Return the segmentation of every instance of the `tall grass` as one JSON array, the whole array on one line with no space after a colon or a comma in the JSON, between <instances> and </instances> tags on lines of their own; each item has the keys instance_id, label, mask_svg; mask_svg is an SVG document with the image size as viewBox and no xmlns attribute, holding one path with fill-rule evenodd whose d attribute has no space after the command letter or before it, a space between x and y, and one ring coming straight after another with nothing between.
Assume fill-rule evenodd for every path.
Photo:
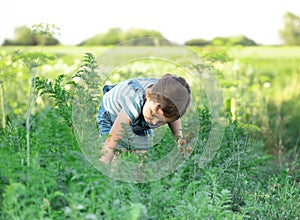
<instances>
[{"instance_id":1,"label":"tall grass","mask_svg":"<svg viewBox=\"0 0 300 220\"><path fill-rule=\"evenodd\" d=\"M282 169L287 164L295 164L299 157L299 152L300 144L299 140L300 136L300 130L299 126L300 120L299 104L300 88L300 79L299 75L300 71L299 65L300 59L298 55L300 50L298 47L279 48L273 47L253 48L240 49L242 53L236 53L237 49L232 51L236 57L235 68L227 71L227 77L238 85L233 88L233 97L237 100L236 107L238 116L241 120L255 124L259 126L261 130L262 139L265 143L265 147L276 159Z\"/></svg>"},{"instance_id":2,"label":"tall grass","mask_svg":"<svg viewBox=\"0 0 300 220\"><path fill-rule=\"evenodd\" d=\"M197 100L199 121L199 139L188 160L173 173L156 181L140 184L122 182L111 179L94 169L81 152L69 121L70 101L73 90L66 82L72 78L67 76L49 64L53 68L44 68L45 74L41 74L39 80L40 91L46 88L44 96L40 97L45 106L36 106L31 126L31 166L27 167L21 162L26 154L26 132L24 115L15 116L20 112L24 112L24 108L18 112L8 111L9 119L6 128L0 130L0 150L1 160L6 162L0 163L0 218L7 219L182 219L299 219L298 211L300 190L299 153L299 100L299 67L291 60L286 59L284 65L278 58L255 59L250 55L219 65L222 71L220 78L224 86L226 99L231 100L227 110L232 112L227 118L224 137L220 147L212 161L205 167L199 167L199 156L203 150L211 127L210 111L200 103L201 99ZM8 110L18 105L8 101L13 98L6 96L13 94L6 85L4 102ZM126 77L127 73L135 70L124 67L118 77ZM158 158L165 152L163 148L150 153ZM161 67L153 65L149 71L153 74ZM28 82L28 76L12 79ZM75 67L75 63L71 62L72 67L64 70L66 74ZM15 74L21 70L9 69ZM2 68L12 68L1 63ZM11 59L3 55L0 59ZM15 60L11 64L19 67ZM259 55L259 47L250 50L256 50ZM23 98L28 96L24 91ZM48 80L46 76L54 76ZM95 59L85 59L89 62ZM246 47L243 52L248 53Z\"/></svg>"}]
</instances>

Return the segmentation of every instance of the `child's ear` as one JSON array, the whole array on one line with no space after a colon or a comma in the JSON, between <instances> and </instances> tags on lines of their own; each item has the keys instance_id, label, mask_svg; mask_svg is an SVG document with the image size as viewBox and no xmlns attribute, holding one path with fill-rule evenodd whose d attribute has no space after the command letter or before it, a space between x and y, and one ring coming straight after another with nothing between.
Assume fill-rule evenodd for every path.
<instances>
[{"instance_id":1,"label":"child's ear","mask_svg":"<svg viewBox=\"0 0 300 220\"><path fill-rule=\"evenodd\" d=\"M147 92L146 93L146 99L150 99L151 92L149 91Z\"/></svg>"}]
</instances>

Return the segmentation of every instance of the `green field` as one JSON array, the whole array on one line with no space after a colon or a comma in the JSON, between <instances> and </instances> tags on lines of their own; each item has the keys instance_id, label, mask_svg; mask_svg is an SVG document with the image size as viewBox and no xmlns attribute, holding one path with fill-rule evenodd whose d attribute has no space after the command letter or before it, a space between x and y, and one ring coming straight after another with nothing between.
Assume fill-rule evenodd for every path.
<instances>
[{"instance_id":1,"label":"green field","mask_svg":"<svg viewBox=\"0 0 300 220\"><path fill-rule=\"evenodd\" d=\"M177 48L171 47L163 47L159 49L148 47L125 47L116 53L109 54L113 47L93 47L55 46L43 48L43 54L32 54L40 51L40 47L0 47L0 158L0 219L299 219L300 193L300 100L300 47L279 47L191 48L200 60L196 65L190 66L189 60L193 60L195 56L186 55ZM74 124L75 97L84 94L83 99L88 99L96 92L99 96L96 103L92 102L92 108L98 108L100 88L103 83L115 83L126 78L142 76L159 76L169 72L173 72L186 77L192 88L193 101L191 110L183 120L185 133L193 132L193 153L173 172L156 180L139 183L110 178L97 170L97 142L90 138L78 140L77 128L82 125ZM209 93L209 85L203 90L202 73L209 73L220 84L222 91L214 94L223 94L224 98L221 112L224 120L224 132L220 137L220 143L211 161L203 165L203 155L215 127L213 118L215 97ZM164 138L154 149L148 152L145 161L150 163L166 156L171 151L174 144L167 130L162 130ZM90 87L93 80L91 61L84 53L90 53L95 57L100 59L96 63L98 67L108 63L115 68L112 75L100 75L97 89ZM32 76L35 71L38 78L36 93L33 93L33 107L30 112L30 135L26 126L26 122ZM84 87L75 87L73 77L81 69L85 75L77 82L87 82ZM140 156L133 153L123 153L120 160L137 162ZM157 54L165 59L152 58L134 59L141 54L148 54ZM196 69L198 75L190 75L188 71ZM97 126L92 117L91 126ZM36 69L37 55L40 60ZM62 74L66 75L62 79L58 76ZM90 80L83 81L85 76Z\"/></svg>"}]
</instances>

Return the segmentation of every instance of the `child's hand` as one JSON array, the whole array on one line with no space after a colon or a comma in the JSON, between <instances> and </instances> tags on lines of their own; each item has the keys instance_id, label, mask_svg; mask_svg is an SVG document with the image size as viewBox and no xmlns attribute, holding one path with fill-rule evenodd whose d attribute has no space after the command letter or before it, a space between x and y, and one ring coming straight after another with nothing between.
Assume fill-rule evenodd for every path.
<instances>
[{"instance_id":1,"label":"child's hand","mask_svg":"<svg viewBox=\"0 0 300 220\"><path fill-rule=\"evenodd\" d=\"M177 145L179 149L179 153L183 156L186 155L190 155L192 152L192 148L189 144L189 146L183 146L186 144L186 140L182 139L179 139L178 141L178 145Z\"/></svg>"},{"instance_id":2,"label":"child's hand","mask_svg":"<svg viewBox=\"0 0 300 220\"><path fill-rule=\"evenodd\" d=\"M184 139L180 138L178 140L178 146L181 146L186 144L186 141Z\"/></svg>"}]
</instances>

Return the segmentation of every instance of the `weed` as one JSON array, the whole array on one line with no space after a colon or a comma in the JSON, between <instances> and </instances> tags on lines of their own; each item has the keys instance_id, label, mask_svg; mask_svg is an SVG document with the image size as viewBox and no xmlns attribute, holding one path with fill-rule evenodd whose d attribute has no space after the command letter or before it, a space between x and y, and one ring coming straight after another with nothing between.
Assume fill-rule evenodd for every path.
<instances>
[{"instance_id":1,"label":"weed","mask_svg":"<svg viewBox=\"0 0 300 220\"><path fill-rule=\"evenodd\" d=\"M196 113L199 120L189 119L196 124L194 131L198 138L188 159L169 175L155 181L139 184L122 182L111 179L94 169L81 152L73 131L72 114L75 104L87 103L87 107L76 106L76 110L83 110L79 119L86 118L91 122L77 125L77 129L97 125L93 119L99 98L96 60L92 54L85 54L80 68L74 76L60 74L53 80L47 79L41 74L35 77L36 81L35 97L41 97L51 105L30 114L35 116L30 121L30 166L24 166L27 162L26 135L26 123L21 114L16 118L8 118L5 128L0 130L0 153L2 161L0 165L0 219L177 219L298 219L299 195L299 139L292 138L297 136L298 111L291 111L291 106L297 106L297 99L292 95L286 100L282 100L281 105L256 94L252 91L260 91L265 83L274 78L273 74L264 74L264 77L256 77L257 70L252 72L247 68L240 70L239 83L228 83L226 89L231 90L227 94L232 102L228 103L225 133L220 147L212 161L204 167L199 166L199 162L212 128L211 113L207 106L200 104L201 99L195 99ZM147 153L144 163L158 160L166 155L174 146L172 135L168 130L163 130L164 139ZM267 140L281 143L282 154L269 155L265 148L265 144L273 145ZM98 146L94 138L80 140L87 143L85 151L96 156L96 150ZM47 63L51 58L40 54L24 54L23 59L29 64L39 57ZM10 67L3 66L9 58L4 63L0 59L0 66L13 73L20 70L19 61L12 61ZM136 161L141 158L129 153L123 155L122 161ZM220 53L206 56L213 63L224 56ZM266 105L248 105L248 100L253 100ZM260 123L252 123L261 120L264 112L269 119ZM260 137L266 130L270 133L269 139ZM247 76L243 82L247 85L240 84L243 74ZM6 83L9 76L1 72L4 77ZM122 77L126 77L126 72L122 72ZM220 62L227 61L226 56ZM243 102L238 98L243 96ZM260 113L258 108L264 108ZM5 106L8 99L4 99ZM157 72L156 68L151 72Z\"/></svg>"}]
</instances>

